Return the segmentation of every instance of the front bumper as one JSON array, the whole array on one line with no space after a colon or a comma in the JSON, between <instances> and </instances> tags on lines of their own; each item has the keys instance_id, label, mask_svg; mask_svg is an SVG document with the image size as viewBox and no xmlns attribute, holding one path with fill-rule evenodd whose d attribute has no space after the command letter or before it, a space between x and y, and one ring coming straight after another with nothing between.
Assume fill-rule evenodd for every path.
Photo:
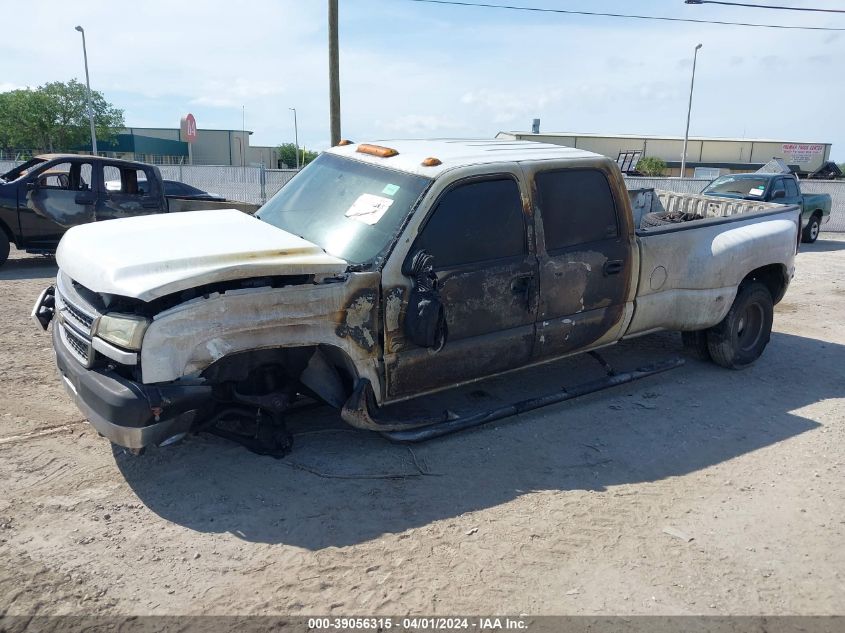
<instances>
[{"instance_id":1,"label":"front bumper","mask_svg":"<svg viewBox=\"0 0 845 633\"><path fill-rule=\"evenodd\" d=\"M158 444L171 437L191 430L195 422L205 416L212 408L212 387L203 385L144 385L127 379L108 369L85 368L71 355L58 332L58 326L54 324L52 338L58 368L65 387L79 408L99 433L114 443L128 448L137 449Z\"/></svg>"}]
</instances>

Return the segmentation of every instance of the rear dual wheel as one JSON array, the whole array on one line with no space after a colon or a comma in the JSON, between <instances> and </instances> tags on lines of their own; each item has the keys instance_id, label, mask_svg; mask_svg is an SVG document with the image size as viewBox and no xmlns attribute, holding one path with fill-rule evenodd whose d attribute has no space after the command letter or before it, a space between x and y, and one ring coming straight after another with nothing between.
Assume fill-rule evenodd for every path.
<instances>
[{"instance_id":1,"label":"rear dual wheel","mask_svg":"<svg viewBox=\"0 0 845 633\"><path fill-rule=\"evenodd\" d=\"M682 340L685 347L695 356L701 360L712 361L721 366L733 369L742 369L753 363L762 353L770 338L773 316L773 303L771 295L767 287L758 281L741 285L731 309L722 321L712 328L705 330L682 332Z\"/></svg>"},{"instance_id":2,"label":"rear dual wheel","mask_svg":"<svg viewBox=\"0 0 845 633\"><path fill-rule=\"evenodd\" d=\"M766 286L759 282L752 282L741 285L731 309L721 322L706 332L708 350L713 361L720 366L733 369L741 369L750 365L760 357L770 339L773 317L773 302L771 294Z\"/></svg>"}]
</instances>

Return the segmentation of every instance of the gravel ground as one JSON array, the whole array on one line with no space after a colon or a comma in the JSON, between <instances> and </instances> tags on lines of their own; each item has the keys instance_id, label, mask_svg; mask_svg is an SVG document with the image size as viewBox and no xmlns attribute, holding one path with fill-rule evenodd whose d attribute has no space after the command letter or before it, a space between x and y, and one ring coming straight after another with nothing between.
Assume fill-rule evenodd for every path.
<instances>
[{"instance_id":1,"label":"gravel ground","mask_svg":"<svg viewBox=\"0 0 845 633\"><path fill-rule=\"evenodd\" d=\"M53 260L16 253L0 270L0 350L0 614L492 614L841 614L845 605L845 479L845 238L828 235L799 253L796 279L775 314L775 333L762 359L748 371L732 372L692 359L674 371L409 449L343 426L332 411L317 407L294 416L295 450L284 460L259 457L217 438L202 435L134 458L96 435L63 392L55 372L49 340L28 318L32 302L56 272ZM539 387L578 384L595 370L595 362L585 357L474 387L455 398L508 400ZM623 369L683 353L678 334L663 333L620 344L606 353L607 360Z\"/></svg>"}]
</instances>

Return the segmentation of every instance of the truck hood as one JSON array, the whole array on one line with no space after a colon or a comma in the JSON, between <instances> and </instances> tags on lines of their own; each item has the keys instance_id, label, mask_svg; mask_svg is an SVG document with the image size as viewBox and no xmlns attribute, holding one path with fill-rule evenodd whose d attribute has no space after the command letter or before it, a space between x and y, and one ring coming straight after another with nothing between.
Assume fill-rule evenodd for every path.
<instances>
[{"instance_id":1,"label":"truck hood","mask_svg":"<svg viewBox=\"0 0 845 633\"><path fill-rule=\"evenodd\" d=\"M92 223L72 228L61 238L56 257L60 269L72 279L93 291L149 301L159 297L209 283L269 275L340 274L346 270L348 262L327 254L315 244L234 209L224 209L143 216Z\"/></svg>"}]
</instances>

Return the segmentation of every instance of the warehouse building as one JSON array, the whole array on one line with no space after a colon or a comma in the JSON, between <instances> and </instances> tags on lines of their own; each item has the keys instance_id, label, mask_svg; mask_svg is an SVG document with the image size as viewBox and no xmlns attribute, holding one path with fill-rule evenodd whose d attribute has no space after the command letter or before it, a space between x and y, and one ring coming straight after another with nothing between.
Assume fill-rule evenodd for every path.
<instances>
[{"instance_id":1,"label":"warehouse building","mask_svg":"<svg viewBox=\"0 0 845 633\"><path fill-rule=\"evenodd\" d=\"M695 175L711 178L726 173L755 171L774 158L782 158L799 176L808 176L824 168L830 159L831 143L758 139L741 139L698 137L690 137L688 141L686 171L685 176L691 177ZM557 144L591 151L619 161L623 171L634 171L639 157L660 157L667 163L669 176L679 176L683 149L683 137L667 136L585 134L578 133L500 132L496 138L528 140Z\"/></svg>"},{"instance_id":2,"label":"warehouse building","mask_svg":"<svg viewBox=\"0 0 845 633\"><path fill-rule=\"evenodd\" d=\"M278 168L279 157L276 147L258 146L250 146L249 137L253 132L249 130L197 129L196 139L189 151L188 143L180 140L180 128L159 128L132 127L123 129L113 142L99 142L99 154L111 157L167 165L180 164L250 166L263 165L267 168Z\"/></svg>"}]
</instances>

